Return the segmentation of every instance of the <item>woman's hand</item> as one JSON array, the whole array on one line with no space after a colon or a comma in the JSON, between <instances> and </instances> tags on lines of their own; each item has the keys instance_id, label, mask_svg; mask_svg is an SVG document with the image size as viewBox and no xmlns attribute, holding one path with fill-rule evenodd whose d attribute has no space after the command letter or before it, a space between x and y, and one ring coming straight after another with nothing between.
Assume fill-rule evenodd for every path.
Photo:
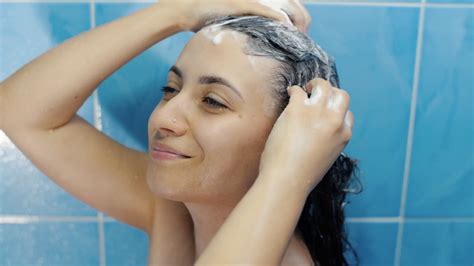
<instances>
[{"instance_id":1,"label":"woman's hand","mask_svg":"<svg viewBox=\"0 0 474 266\"><path fill-rule=\"evenodd\" d=\"M346 91L332 87L328 81L318 78L309 82L306 86L308 91L313 90L309 99L306 92L299 86L293 86L289 88L290 99L289 103L276 122L267 140L260 162L260 172L271 173L263 176L268 176L275 179L274 182L281 182L285 185L293 186L299 191L309 194L321 180L343 150L351 138L354 120L352 112L348 110L350 97Z\"/></svg>"},{"instance_id":2,"label":"woman's hand","mask_svg":"<svg viewBox=\"0 0 474 266\"><path fill-rule=\"evenodd\" d=\"M220 16L229 15L256 15L271 18L285 23L290 26L295 25L301 32L307 32L311 19L309 14L299 0L160 0L157 4L170 6L173 8L179 10L182 19L181 24L185 30L190 30L194 32L198 31L204 26L206 22Z\"/></svg>"}]
</instances>

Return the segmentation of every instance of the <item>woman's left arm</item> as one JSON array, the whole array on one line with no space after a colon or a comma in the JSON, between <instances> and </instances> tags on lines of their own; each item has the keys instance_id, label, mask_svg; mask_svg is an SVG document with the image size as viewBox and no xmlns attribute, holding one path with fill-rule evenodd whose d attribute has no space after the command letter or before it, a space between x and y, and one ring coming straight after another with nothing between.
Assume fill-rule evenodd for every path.
<instances>
[{"instance_id":1,"label":"woman's left arm","mask_svg":"<svg viewBox=\"0 0 474 266\"><path fill-rule=\"evenodd\" d=\"M234 209L198 259L195 264L200 265L240 263L248 263L254 265L280 265L299 218L306 199L306 194L278 181L283 179L272 173L261 173L253 185Z\"/></svg>"},{"instance_id":2,"label":"woman's left arm","mask_svg":"<svg viewBox=\"0 0 474 266\"><path fill-rule=\"evenodd\" d=\"M248 263L260 265L279 265L283 257L296 226L308 195L321 180L350 140L352 134L353 116L349 109L349 97L346 91L331 86L327 81L318 78L309 82L306 88L312 90L310 99L301 87L295 86L289 88L290 101L276 122L268 138L261 158L259 175L253 185L234 209L196 262L196 264L229 263Z\"/></svg>"}]
</instances>

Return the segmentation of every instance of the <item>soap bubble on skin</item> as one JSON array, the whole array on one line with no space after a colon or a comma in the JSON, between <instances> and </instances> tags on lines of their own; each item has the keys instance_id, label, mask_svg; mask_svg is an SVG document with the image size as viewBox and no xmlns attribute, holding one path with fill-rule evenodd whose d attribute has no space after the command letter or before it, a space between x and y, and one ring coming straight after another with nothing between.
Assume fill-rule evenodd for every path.
<instances>
[{"instance_id":1,"label":"soap bubble on skin","mask_svg":"<svg viewBox=\"0 0 474 266\"><path fill-rule=\"evenodd\" d=\"M202 31L205 37L209 40L215 45L218 45L222 43L223 38L225 38L225 36L231 35L234 41L239 41L239 36L240 38L243 34L232 30L228 30L224 29L219 26L220 24L216 25L214 25L206 27ZM258 71L257 62L257 57L253 55L247 55L247 58L251 66L254 71ZM247 46L247 41L245 41L245 45Z\"/></svg>"},{"instance_id":2,"label":"soap bubble on skin","mask_svg":"<svg viewBox=\"0 0 474 266\"><path fill-rule=\"evenodd\" d=\"M222 34L231 34L235 40L236 39L237 39L239 33L234 31L228 30L227 30L223 32L223 30L222 26L231 22L231 21L226 21L219 23L208 26L202 29L203 34L216 45L222 42ZM237 18L233 20L232 21L233 22L245 19L245 17L241 17L243 18Z\"/></svg>"},{"instance_id":3,"label":"soap bubble on skin","mask_svg":"<svg viewBox=\"0 0 474 266\"><path fill-rule=\"evenodd\" d=\"M240 34L234 31L223 29L218 25L212 25L202 30L203 35L215 45L217 45L221 44L224 37L228 35L232 36L233 40L237 41L239 36L238 35Z\"/></svg>"},{"instance_id":4,"label":"soap bubble on skin","mask_svg":"<svg viewBox=\"0 0 474 266\"><path fill-rule=\"evenodd\" d=\"M201 31L205 37L211 41L213 41L217 34L217 31L221 30L219 29L221 28L216 25L212 25L205 28Z\"/></svg>"},{"instance_id":5,"label":"soap bubble on skin","mask_svg":"<svg viewBox=\"0 0 474 266\"><path fill-rule=\"evenodd\" d=\"M222 39L224 32L220 32L218 33L216 34L218 35L214 35L216 36L212 39L212 43L215 45L217 45L221 43L222 41Z\"/></svg>"}]
</instances>

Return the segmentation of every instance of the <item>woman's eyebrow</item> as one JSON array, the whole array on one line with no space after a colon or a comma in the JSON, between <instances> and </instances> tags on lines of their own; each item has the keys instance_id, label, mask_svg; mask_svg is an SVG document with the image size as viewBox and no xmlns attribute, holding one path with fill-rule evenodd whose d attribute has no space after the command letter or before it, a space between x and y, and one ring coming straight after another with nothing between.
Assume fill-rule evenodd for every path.
<instances>
[{"instance_id":1,"label":"woman's eyebrow","mask_svg":"<svg viewBox=\"0 0 474 266\"><path fill-rule=\"evenodd\" d=\"M199 78L199 83L202 84L219 84L223 85L228 88L229 88L233 91L243 100L243 98L241 94L230 82L225 79L221 77L211 75L209 76L203 76ZM176 74L179 78L183 78L183 74L182 72L177 66L173 65L168 72L172 72Z\"/></svg>"},{"instance_id":2,"label":"woman's eyebrow","mask_svg":"<svg viewBox=\"0 0 474 266\"><path fill-rule=\"evenodd\" d=\"M168 72L174 72L178 77L183 78L182 72L177 66L173 65Z\"/></svg>"},{"instance_id":3,"label":"woman's eyebrow","mask_svg":"<svg viewBox=\"0 0 474 266\"><path fill-rule=\"evenodd\" d=\"M243 98L239 91L232 85L231 86L230 82L225 79L221 77L213 76L203 76L199 78L199 83L202 84L220 84L225 86L225 87L229 88L233 91L243 100Z\"/></svg>"}]
</instances>

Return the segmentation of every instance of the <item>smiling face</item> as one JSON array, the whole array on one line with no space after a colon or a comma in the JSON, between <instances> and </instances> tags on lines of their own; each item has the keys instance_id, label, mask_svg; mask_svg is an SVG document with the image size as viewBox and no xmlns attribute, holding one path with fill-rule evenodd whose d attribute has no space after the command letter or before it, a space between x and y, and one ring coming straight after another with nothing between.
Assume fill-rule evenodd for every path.
<instances>
[{"instance_id":1,"label":"smiling face","mask_svg":"<svg viewBox=\"0 0 474 266\"><path fill-rule=\"evenodd\" d=\"M260 158L267 138L276 119L276 107L268 80L273 68L277 67L276 61L262 57L247 56L244 52L246 36L240 33L208 27L193 36L181 54L175 65L169 73L164 96L151 115L148 122L148 130L150 147L156 141L169 146L192 157L191 158L166 161L150 159L148 164L147 179L150 188L156 195L176 201L209 202L218 201L223 204L233 205L244 195L253 183L258 174Z\"/></svg>"}]
</instances>

